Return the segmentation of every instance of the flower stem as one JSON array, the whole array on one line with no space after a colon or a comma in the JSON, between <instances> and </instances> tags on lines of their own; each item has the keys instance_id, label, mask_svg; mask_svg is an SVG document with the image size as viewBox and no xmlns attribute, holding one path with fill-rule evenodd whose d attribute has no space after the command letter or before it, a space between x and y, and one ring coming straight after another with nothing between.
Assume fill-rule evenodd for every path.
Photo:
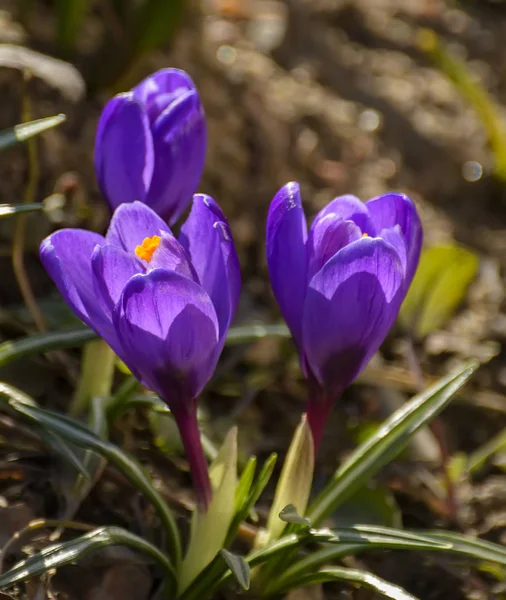
<instances>
[{"instance_id":1,"label":"flower stem","mask_svg":"<svg viewBox=\"0 0 506 600\"><path fill-rule=\"evenodd\" d=\"M330 413L334 405L335 398L328 395L316 381L310 378L308 382L309 394L307 415L307 419L312 433L314 444L314 454L317 454L321 441L326 423Z\"/></svg>"},{"instance_id":2,"label":"flower stem","mask_svg":"<svg viewBox=\"0 0 506 600\"><path fill-rule=\"evenodd\" d=\"M173 413L179 430L190 468L193 484L200 509L205 511L209 505L211 500L212 492L207 463L204 454L201 441L196 414L196 411L192 409L188 411L183 409Z\"/></svg>"}]
</instances>

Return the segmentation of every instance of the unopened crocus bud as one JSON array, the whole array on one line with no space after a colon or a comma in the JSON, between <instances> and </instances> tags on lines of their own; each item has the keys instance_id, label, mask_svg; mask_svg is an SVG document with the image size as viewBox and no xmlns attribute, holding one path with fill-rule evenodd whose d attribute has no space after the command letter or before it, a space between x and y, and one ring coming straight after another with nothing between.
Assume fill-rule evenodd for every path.
<instances>
[{"instance_id":1,"label":"unopened crocus bud","mask_svg":"<svg viewBox=\"0 0 506 600\"><path fill-rule=\"evenodd\" d=\"M184 71L167 68L159 71L147 78L129 92L118 94L107 103L99 120L95 146L95 169L101 190L113 211L122 203L141 201L149 206L168 222L173 223L186 208L198 186L203 170L206 148L207 131L204 113L198 92L192 80Z\"/></svg>"},{"instance_id":2,"label":"unopened crocus bud","mask_svg":"<svg viewBox=\"0 0 506 600\"><path fill-rule=\"evenodd\" d=\"M308 379L309 389L308 419L317 448L326 420L334 403L343 391L358 375L382 343L395 320L418 265L422 242L422 228L415 206L404 194L389 193L362 203L358 198L348 195L336 198L318 213L308 233L298 183L287 183L276 195L271 203L267 224L267 262L273 291L298 348L303 372Z\"/></svg>"},{"instance_id":3,"label":"unopened crocus bud","mask_svg":"<svg viewBox=\"0 0 506 600\"><path fill-rule=\"evenodd\" d=\"M239 263L226 219L217 204L208 196L198 195L194 197L192 210L177 239L163 220L150 208L139 202L121 205L114 213L106 236L78 229L65 229L55 232L42 242L40 252L42 262L69 306L84 322L106 341L137 378L146 386L157 392L170 408L178 425L191 468L194 484L201 506L207 506L210 500L211 488L198 430L196 414L197 397L213 373L222 350L230 322L237 306L240 287Z\"/></svg>"}]
</instances>

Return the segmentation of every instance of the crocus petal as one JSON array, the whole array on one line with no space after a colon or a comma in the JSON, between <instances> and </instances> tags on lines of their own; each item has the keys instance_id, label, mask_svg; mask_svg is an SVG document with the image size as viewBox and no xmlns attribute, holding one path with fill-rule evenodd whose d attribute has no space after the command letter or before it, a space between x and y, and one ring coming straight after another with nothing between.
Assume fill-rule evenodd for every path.
<instances>
[{"instance_id":1,"label":"crocus petal","mask_svg":"<svg viewBox=\"0 0 506 600\"><path fill-rule=\"evenodd\" d=\"M195 85L191 78L182 70L170 68L166 68L158 71L144 80L133 89L134 96L139 102L143 104L147 112L151 122L152 122L179 96L183 94L187 91L196 89Z\"/></svg>"},{"instance_id":2,"label":"crocus petal","mask_svg":"<svg viewBox=\"0 0 506 600\"><path fill-rule=\"evenodd\" d=\"M379 236L395 248L402 264L404 276L406 282L407 260L407 249L405 237L403 235L399 225L396 225L388 229L385 229L380 232Z\"/></svg>"},{"instance_id":3,"label":"crocus petal","mask_svg":"<svg viewBox=\"0 0 506 600\"><path fill-rule=\"evenodd\" d=\"M180 242L188 253L194 266L201 284L209 295L216 310L220 329L220 342L224 341L227 330L238 304L240 289L240 268L231 233L224 215L217 203L208 195L195 195L191 212L187 220L181 229Z\"/></svg>"},{"instance_id":4,"label":"crocus petal","mask_svg":"<svg viewBox=\"0 0 506 600\"><path fill-rule=\"evenodd\" d=\"M266 243L267 263L273 292L296 343L300 348L301 340L302 314L307 284L306 244L307 234L307 225L301 202L299 183L291 182L282 187L277 193L271 203L267 220Z\"/></svg>"},{"instance_id":5,"label":"crocus petal","mask_svg":"<svg viewBox=\"0 0 506 600\"><path fill-rule=\"evenodd\" d=\"M114 324L127 357L127 364L134 374L142 373L142 380L153 389L172 407L181 407L182 403L191 402L200 392L212 374L218 357L215 351L218 341L218 324L215 310L210 298L198 284L176 273L163 269L156 269L144 275L136 275L128 282L116 307L114 315Z\"/></svg>"},{"instance_id":6,"label":"crocus petal","mask_svg":"<svg viewBox=\"0 0 506 600\"><path fill-rule=\"evenodd\" d=\"M95 249L92 255L91 260L94 282L94 286L98 299L102 303L104 311L112 318L112 314L114 307L118 301L124 288L131 277L139 273L144 272L144 268L139 259L137 259L133 253L128 253L116 246L106 244Z\"/></svg>"},{"instance_id":7,"label":"crocus petal","mask_svg":"<svg viewBox=\"0 0 506 600\"><path fill-rule=\"evenodd\" d=\"M135 203L122 204L113 214L106 237L107 242L112 245L116 245L128 253L134 253L136 247L142 243L144 239L155 235L159 235L163 232L170 232L170 230L164 221L151 209L141 202L133 202Z\"/></svg>"},{"instance_id":8,"label":"crocus petal","mask_svg":"<svg viewBox=\"0 0 506 600\"><path fill-rule=\"evenodd\" d=\"M378 232L399 225L406 241L407 250L406 289L411 282L418 264L422 245L423 235L421 223L415 207L410 198L403 194L389 193L369 200L366 205Z\"/></svg>"},{"instance_id":9,"label":"crocus petal","mask_svg":"<svg viewBox=\"0 0 506 600\"><path fill-rule=\"evenodd\" d=\"M206 149L207 132L204 114L198 93L194 90L190 90L171 103L161 114L152 125L152 130L155 158L155 165L151 184L146 201L155 210L172 223L180 216L195 192L203 171Z\"/></svg>"},{"instance_id":10,"label":"crocus petal","mask_svg":"<svg viewBox=\"0 0 506 600\"><path fill-rule=\"evenodd\" d=\"M379 347L395 320L402 298L404 274L398 254L392 246L380 238L363 238L339 251L311 280L304 307L303 326L303 340L305 355L311 371L325 389L337 395L354 379Z\"/></svg>"},{"instance_id":11,"label":"crocus petal","mask_svg":"<svg viewBox=\"0 0 506 600\"><path fill-rule=\"evenodd\" d=\"M46 270L55 283L63 297L77 316L106 340L112 347L117 348L116 338L109 317L97 300L94 285L91 264L91 257L96 246L104 243L104 238L96 233L78 229L63 229L52 234L42 242L40 250L41 260Z\"/></svg>"},{"instance_id":12,"label":"crocus petal","mask_svg":"<svg viewBox=\"0 0 506 600\"><path fill-rule=\"evenodd\" d=\"M317 225L310 229L307 245L308 261L308 281L322 268L324 264L338 252L342 248L362 237L362 230L352 221L345 221L333 214L329 214L318 221Z\"/></svg>"},{"instance_id":13,"label":"crocus petal","mask_svg":"<svg viewBox=\"0 0 506 600\"><path fill-rule=\"evenodd\" d=\"M162 268L176 272L199 284L199 279L191 262L187 252L171 232L162 232L160 244L154 252L151 260L148 266L148 270L152 270L158 268Z\"/></svg>"},{"instance_id":14,"label":"crocus petal","mask_svg":"<svg viewBox=\"0 0 506 600\"><path fill-rule=\"evenodd\" d=\"M317 229L321 221L331 215L335 218L339 218L343 220L351 220L359 227L362 232L372 237L376 236L378 230L370 216L366 205L359 199L352 195L342 195L334 199L317 214L310 229Z\"/></svg>"},{"instance_id":15,"label":"crocus petal","mask_svg":"<svg viewBox=\"0 0 506 600\"><path fill-rule=\"evenodd\" d=\"M122 203L138 200L144 201L153 175L154 163L154 152L148 117L142 106L130 92L116 96L108 103L101 116L97 131L94 156L96 173L101 190L113 210Z\"/></svg>"}]
</instances>

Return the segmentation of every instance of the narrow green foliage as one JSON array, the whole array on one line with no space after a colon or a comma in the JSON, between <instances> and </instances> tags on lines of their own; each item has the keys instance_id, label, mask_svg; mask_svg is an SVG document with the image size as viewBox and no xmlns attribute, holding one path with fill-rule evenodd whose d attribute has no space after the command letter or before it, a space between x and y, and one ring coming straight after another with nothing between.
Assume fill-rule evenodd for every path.
<instances>
[{"instance_id":1,"label":"narrow green foliage","mask_svg":"<svg viewBox=\"0 0 506 600\"><path fill-rule=\"evenodd\" d=\"M79 34L80 27L85 16L88 8L92 0L58 0L57 5L57 38L60 51L67 56L74 50L76 40Z\"/></svg>"},{"instance_id":2,"label":"narrow green foliage","mask_svg":"<svg viewBox=\"0 0 506 600\"><path fill-rule=\"evenodd\" d=\"M232 543L234 539L241 522L245 520L252 511L260 496L271 478L277 458L277 454L271 454L262 467L258 476L250 488L247 495L243 501L239 509L239 493L236 494L236 512L229 529L225 544L225 548ZM247 466L251 470L251 459Z\"/></svg>"},{"instance_id":3,"label":"narrow green foliage","mask_svg":"<svg viewBox=\"0 0 506 600\"><path fill-rule=\"evenodd\" d=\"M83 478L88 478L89 474L84 464L73 448L59 437L53 434L48 432L43 428L35 427L36 432L46 444L60 459L66 462L69 466L77 471ZM4 406L9 411L9 400L13 399L21 403L31 406L37 406L35 400L14 387L4 382L0 382L0 406Z\"/></svg>"},{"instance_id":4,"label":"narrow green foliage","mask_svg":"<svg viewBox=\"0 0 506 600\"><path fill-rule=\"evenodd\" d=\"M143 0L135 16L135 25L132 35L132 55L134 59L143 54L157 48L161 45L171 40L182 18L184 6L184 0Z\"/></svg>"},{"instance_id":5,"label":"narrow green foliage","mask_svg":"<svg viewBox=\"0 0 506 600\"><path fill-rule=\"evenodd\" d=\"M81 363L81 372L79 382L74 395L69 411L71 415L76 416L87 413L92 397L101 398L104 400L110 396L112 387L116 356L114 352L106 342L101 339L96 339L88 343L84 350Z\"/></svg>"},{"instance_id":6,"label":"narrow green foliage","mask_svg":"<svg viewBox=\"0 0 506 600\"><path fill-rule=\"evenodd\" d=\"M504 429L495 436L469 455L466 461L466 469L471 473L478 470L483 467L488 460L497 453L502 452L506 449L506 429Z\"/></svg>"},{"instance_id":7,"label":"narrow green foliage","mask_svg":"<svg viewBox=\"0 0 506 600\"><path fill-rule=\"evenodd\" d=\"M283 508L279 514L279 519L287 523L296 525L300 525L308 527L312 526L310 520L306 518L299 515L294 505L290 504Z\"/></svg>"},{"instance_id":8,"label":"narrow green foliage","mask_svg":"<svg viewBox=\"0 0 506 600\"><path fill-rule=\"evenodd\" d=\"M339 581L343 581L370 589L384 597L394 600L419 600L401 588L365 571L341 567L327 567L315 572L309 572L301 575L299 579L295 582L293 587L300 587L314 585L320 583Z\"/></svg>"},{"instance_id":9,"label":"narrow green foliage","mask_svg":"<svg viewBox=\"0 0 506 600\"><path fill-rule=\"evenodd\" d=\"M443 326L453 314L458 305L462 302L469 287L476 276L479 264L478 257L472 252L460 246L435 246L425 250L422 254L418 268L411 286L401 309L400 318L405 327L418 339L422 339L427 335Z\"/></svg>"},{"instance_id":10,"label":"narrow green foliage","mask_svg":"<svg viewBox=\"0 0 506 600\"><path fill-rule=\"evenodd\" d=\"M432 531L426 531L414 532L434 540L451 545L451 553L458 554L477 560L496 563L506 567L506 547L483 540L474 538L449 531L444 531L434 530Z\"/></svg>"},{"instance_id":11,"label":"narrow green foliage","mask_svg":"<svg viewBox=\"0 0 506 600\"><path fill-rule=\"evenodd\" d=\"M232 345L247 344L266 337L275 337L286 338L290 337L290 332L285 324L264 325L260 324L249 324L251 325L238 326L230 328L227 335L227 345Z\"/></svg>"},{"instance_id":12,"label":"narrow green foliage","mask_svg":"<svg viewBox=\"0 0 506 600\"><path fill-rule=\"evenodd\" d=\"M472 361L462 368L439 381L439 382L411 400L398 410L364 443L355 450L341 466L327 485L310 506L307 515L314 525L318 525L341 504L361 487L384 466L402 451L413 434L429 422L446 407L452 398L467 381L479 366Z\"/></svg>"},{"instance_id":13,"label":"narrow green foliage","mask_svg":"<svg viewBox=\"0 0 506 600\"><path fill-rule=\"evenodd\" d=\"M287 523L280 519L280 513L287 505L291 504L299 515L304 516L311 490L314 468L314 445L312 435L305 415L303 415L301 422L297 428L288 451L278 482L274 499L270 509L266 530L258 533L256 544L258 548L280 537Z\"/></svg>"},{"instance_id":14,"label":"narrow green foliage","mask_svg":"<svg viewBox=\"0 0 506 600\"><path fill-rule=\"evenodd\" d=\"M78 347L92 340L97 339L96 335L91 329L80 327L75 329L45 333L35 334L12 341L8 341L0 344L0 367L4 366L10 363L23 358L51 351Z\"/></svg>"},{"instance_id":15,"label":"narrow green foliage","mask_svg":"<svg viewBox=\"0 0 506 600\"><path fill-rule=\"evenodd\" d=\"M423 30L419 39L419 48L428 55L439 69L452 81L464 99L472 105L480 118L487 133L489 144L495 161L495 176L503 182L506 182L506 131L497 109L484 86L480 83L467 67L465 63L449 52L440 42L436 34L429 30Z\"/></svg>"},{"instance_id":16,"label":"narrow green foliage","mask_svg":"<svg viewBox=\"0 0 506 600\"><path fill-rule=\"evenodd\" d=\"M175 572L171 563L164 553L145 540L123 529L116 527L102 527L70 541L49 546L30 557L17 563L13 568L0 576L0 589L5 589L18 583L24 582L33 577L47 573L51 570L73 563L84 558L90 554L106 547L119 545L126 546L145 554L155 561L163 570L168 589L175 589Z\"/></svg>"},{"instance_id":17,"label":"narrow green foliage","mask_svg":"<svg viewBox=\"0 0 506 600\"><path fill-rule=\"evenodd\" d=\"M12 128L0 131L0 151L8 148L18 143L23 142L52 128L61 124L66 120L66 116L63 113L58 115L44 118L16 125Z\"/></svg>"},{"instance_id":18,"label":"narrow green foliage","mask_svg":"<svg viewBox=\"0 0 506 600\"><path fill-rule=\"evenodd\" d=\"M220 555L223 559L239 584L246 592L250 586L250 568L244 558L238 555L232 553L222 548Z\"/></svg>"},{"instance_id":19,"label":"narrow green foliage","mask_svg":"<svg viewBox=\"0 0 506 600\"><path fill-rule=\"evenodd\" d=\"M118 469L132 485L141 491L152 503L156 509L170 545L170 553L175 565L179 565L181 554L179 532L173 515L163 498L153 485L143 467L134 459L113 444L96 436L86 427L70 418L11 399L9 403L12 408L38 426L80 447L92 450L104 457Z\"/></svg>"},{"instance_id":20,"label":"narrow green foliage","mask_svg":"<svg viewBox=\"0 0 506 600\"><path fill-rule=\"evenodd\" d=\"M0 204L0 219L17 215L21 213L34 212L40 211L44 209L44 204Z\"/></svg>"},{"instance_id":21,"label":"narrow green foliage","mask_svg":"<svg viewBox=\"0 0 506 600\"><path fill-rule=\"evenodd\" d=\"M196 511L192 515L190 539L187 552L184 558L179 576L179 589L182 593L203 569L207 567L223 547L234 515L234 504L237 482L237 428L233 428L229 433L210 468L209 473L213 490L213 496L211 503L206 512Z\"/></svg>"},{"instance_id":22,"label":"narrow green foliage","mask_svg":"<svg viewBox=\"0 0 506 600\"><path fill-rule=\"evenodd\" d=\"M250 457L239 479L236 490L235 497L235 506L234 513L236 514L242 511L243 508L248 499L253 482L256 470L257 460L255 456Z\"/></svg>"},{"instance_id":23,"label":"narrow green foliage","mask_svg":"<svg viewBox=\"0 0 506 600\"><path fill-rule=\"evenodd\" d=\"M0 344L0 367L23 358L51 351L79 347L97 338L96 332L81 326L73 329L36 334ZM289 337L289 332L285 325L274 325L268 326L252 325L250 326L233 327L229 330L226 342L227 345L246 344L268 336L281 337Z\"/></svg>"}]
</instances>

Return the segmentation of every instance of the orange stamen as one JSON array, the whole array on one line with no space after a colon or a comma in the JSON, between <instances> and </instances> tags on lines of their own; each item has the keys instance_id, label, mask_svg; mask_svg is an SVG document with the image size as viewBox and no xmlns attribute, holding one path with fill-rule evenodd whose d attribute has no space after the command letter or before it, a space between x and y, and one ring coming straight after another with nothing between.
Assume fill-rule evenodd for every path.
<instances>
[{"instance_id":1,"label":"orange stamen","mask_svg":"<svg viewBox=\"0 0 506 600\"><path fill-rule=\"evenodd\" d=\"M364 237L368 237L370 236L366 233L363 233L362 235L363 239Z\"/></svg>"},{"instance_id":2,"label":"orange stamen","mask_svg":"<svg viewBox=\"0 0 506 600\"><path fill-rule=\"evenodd\" d=\"M135 248L135 252L136 256L150 263L154 252L157 248L161 241L161 236L155 235L151 237L146 237L143 241L141 245L139 245Z\"/></svg>"}]
</instances>

